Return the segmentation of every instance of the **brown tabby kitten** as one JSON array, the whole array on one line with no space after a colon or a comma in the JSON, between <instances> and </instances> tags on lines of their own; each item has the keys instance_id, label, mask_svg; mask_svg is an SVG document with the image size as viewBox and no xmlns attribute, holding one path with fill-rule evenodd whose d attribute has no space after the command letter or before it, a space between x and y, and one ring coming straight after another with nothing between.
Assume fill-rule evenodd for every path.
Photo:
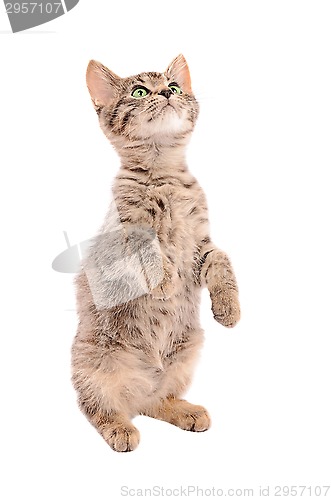
<instances>
[{"instance_id":1,"label":"brown tabby kitten","mask_svg":"<svg viewBox=\"0 0 331 500\"><path fill-rule=\"evenodd\" d=\"M169 422L185 430L204 431L210 427L210 418L204 407L191 404L181 398L190 383L193 368L203 341L203 333L199 321L200 289L206 285L210 293L214 318L226 327L233 327L240 318L237 284L228 257L213 244L209 236L207 208L204 194L196 180L188 171L185 160L185 149L198 115L198 104L192 92L189 70L185 58L180 54L163 73L148 72L122 79L99 63L91 60L87 70L87 85L103 131L120 155L121 167L113 187L114 202L106 218L99 237L94 242L76 281L79 324L72 350L73 384L77 391L80 408L110 446L117 451L132 451L139 444L139 432L130 420L140 413Z\"/></svg>"}]
</instances>

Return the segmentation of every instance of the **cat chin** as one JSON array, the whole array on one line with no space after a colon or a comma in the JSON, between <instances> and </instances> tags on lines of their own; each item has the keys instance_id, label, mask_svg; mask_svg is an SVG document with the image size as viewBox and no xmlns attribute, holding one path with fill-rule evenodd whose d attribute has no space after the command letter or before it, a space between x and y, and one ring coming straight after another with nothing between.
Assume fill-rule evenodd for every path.
<instances>
[{"instance_id":1,"label":"cat chin","mask_svg":"<svg viewBox=\"0 0 331 500\"><path fill-rule=\"evenodd\" d=\"M189 121L187 113L185 110L179 112L174 109L169 107L169 111L168 109L158 115L151 121L143 121L138 124L132 124L130 128L130 135L122 134L124 135L113 134L106 126L102 126L104 132L106 136L116 149L125 147L132 142L142 141L146 144L157 144L166 146L174 144L174 139L178 140L179 136L183 133L183 143L187 141L193 129L192 122Z\"/></svg>"},{"instance_id":2,"label":"cat chin","mask_svg":"<svg viewBox=\"0 0 331 500\"><path fill-rule=\"evenodd\" d=\"M179 115L173 108L169 108L158 116L151 122L149 122L142 126L141 129L142 135L146 136L150 136L152 138L159 138L172 136L180 134L186 132L188 128L188 122L186 118L186 113L182 113Z\"/></svg>"}]
</instances>

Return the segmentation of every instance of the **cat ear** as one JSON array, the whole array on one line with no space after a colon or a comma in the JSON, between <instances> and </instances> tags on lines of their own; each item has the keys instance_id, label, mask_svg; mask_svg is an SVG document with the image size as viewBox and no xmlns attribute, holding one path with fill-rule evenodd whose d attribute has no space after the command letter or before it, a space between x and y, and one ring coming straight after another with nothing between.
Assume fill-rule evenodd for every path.
<instances>
[{"instance_id":1,"label":"cat ear","mask_svg":"<svg viewBox=\"0 0 331 500\"><path fill-rule=\"evenodd\" d=\"M192 93L191 85L191 81L189 69L186 60L182 54L180 54L174 59L168 67L165 73L167 77L171 80L179 84L184 91L188 93Z\"/></svg>"},{"instance_id":2,"label":"cat ear","mask_svg":"<svg viewBox=\"0 0 331 500\"><path fill-rule=\"evenodd\" d=\"M91 60L88 66L86 76L87 86L91 96L95 109L98 111L105 106L111 103L112 100L118 95L121 78L97 61Z\"/></svg>"}]
</instances>

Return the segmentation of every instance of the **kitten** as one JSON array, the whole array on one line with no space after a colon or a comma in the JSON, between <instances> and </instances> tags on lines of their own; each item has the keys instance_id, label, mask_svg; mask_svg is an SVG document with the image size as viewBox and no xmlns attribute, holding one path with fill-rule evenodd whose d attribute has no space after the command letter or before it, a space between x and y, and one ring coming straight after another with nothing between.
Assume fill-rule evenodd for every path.
<instances>
[{"instance_id":1,"label":"kitten","mask_svg":"<svg viewBox=\"0 0 331 500\"><path fill-rule=\"evenodd\" d=\"M135 416L141 414L169 422L185 430L204 431L210 427L210 417L205 409L181 399L190 382L194 366L203 341L203 333L199 321L200 289L206 285L210 293L214 318L226 327L233 327L239 319L240 313L236 280L228 257L213 244L209 236L207 208L204 193L186 166L185 149L197 119L199 106L192 92L189 70L185 58L180 54L163 73L149 72L122 79L97 61L90 61L87 71L87 85L103 131L121 157L121 166L113 187L115 209L113 204L76 280L79 324L72 350L73 385L77 391L80 409L115 451L132 451L139 444L139 432L130 420Z\"/></svg>"}]
</instances>

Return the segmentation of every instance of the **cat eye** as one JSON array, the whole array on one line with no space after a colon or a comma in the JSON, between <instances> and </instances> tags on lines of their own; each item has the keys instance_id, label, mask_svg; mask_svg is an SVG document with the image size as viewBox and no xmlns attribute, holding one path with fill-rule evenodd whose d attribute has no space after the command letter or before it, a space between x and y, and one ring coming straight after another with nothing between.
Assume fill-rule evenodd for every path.
<instances>
[{"instance_id":1,"label":"cat eye","mask_svg":"<svg viewBox=\"0 0 331 500\"><path fill-rule=\"evenodd\" d=\"M175 83L170 83L168 86L173 93L176 94L182 94L182 91L180 87Z\"/></svg>"},{"instance_id":2,"label":"cat eye","mask_svg":"<svg viewBox=\"0 0 331 500\"><path fill-rule=\"evenodd\" d=\"M138 87L134 89L131 94L133 98L141 98L146 96L149 92L145 87Z\"/></svg>"}]
</instances>

